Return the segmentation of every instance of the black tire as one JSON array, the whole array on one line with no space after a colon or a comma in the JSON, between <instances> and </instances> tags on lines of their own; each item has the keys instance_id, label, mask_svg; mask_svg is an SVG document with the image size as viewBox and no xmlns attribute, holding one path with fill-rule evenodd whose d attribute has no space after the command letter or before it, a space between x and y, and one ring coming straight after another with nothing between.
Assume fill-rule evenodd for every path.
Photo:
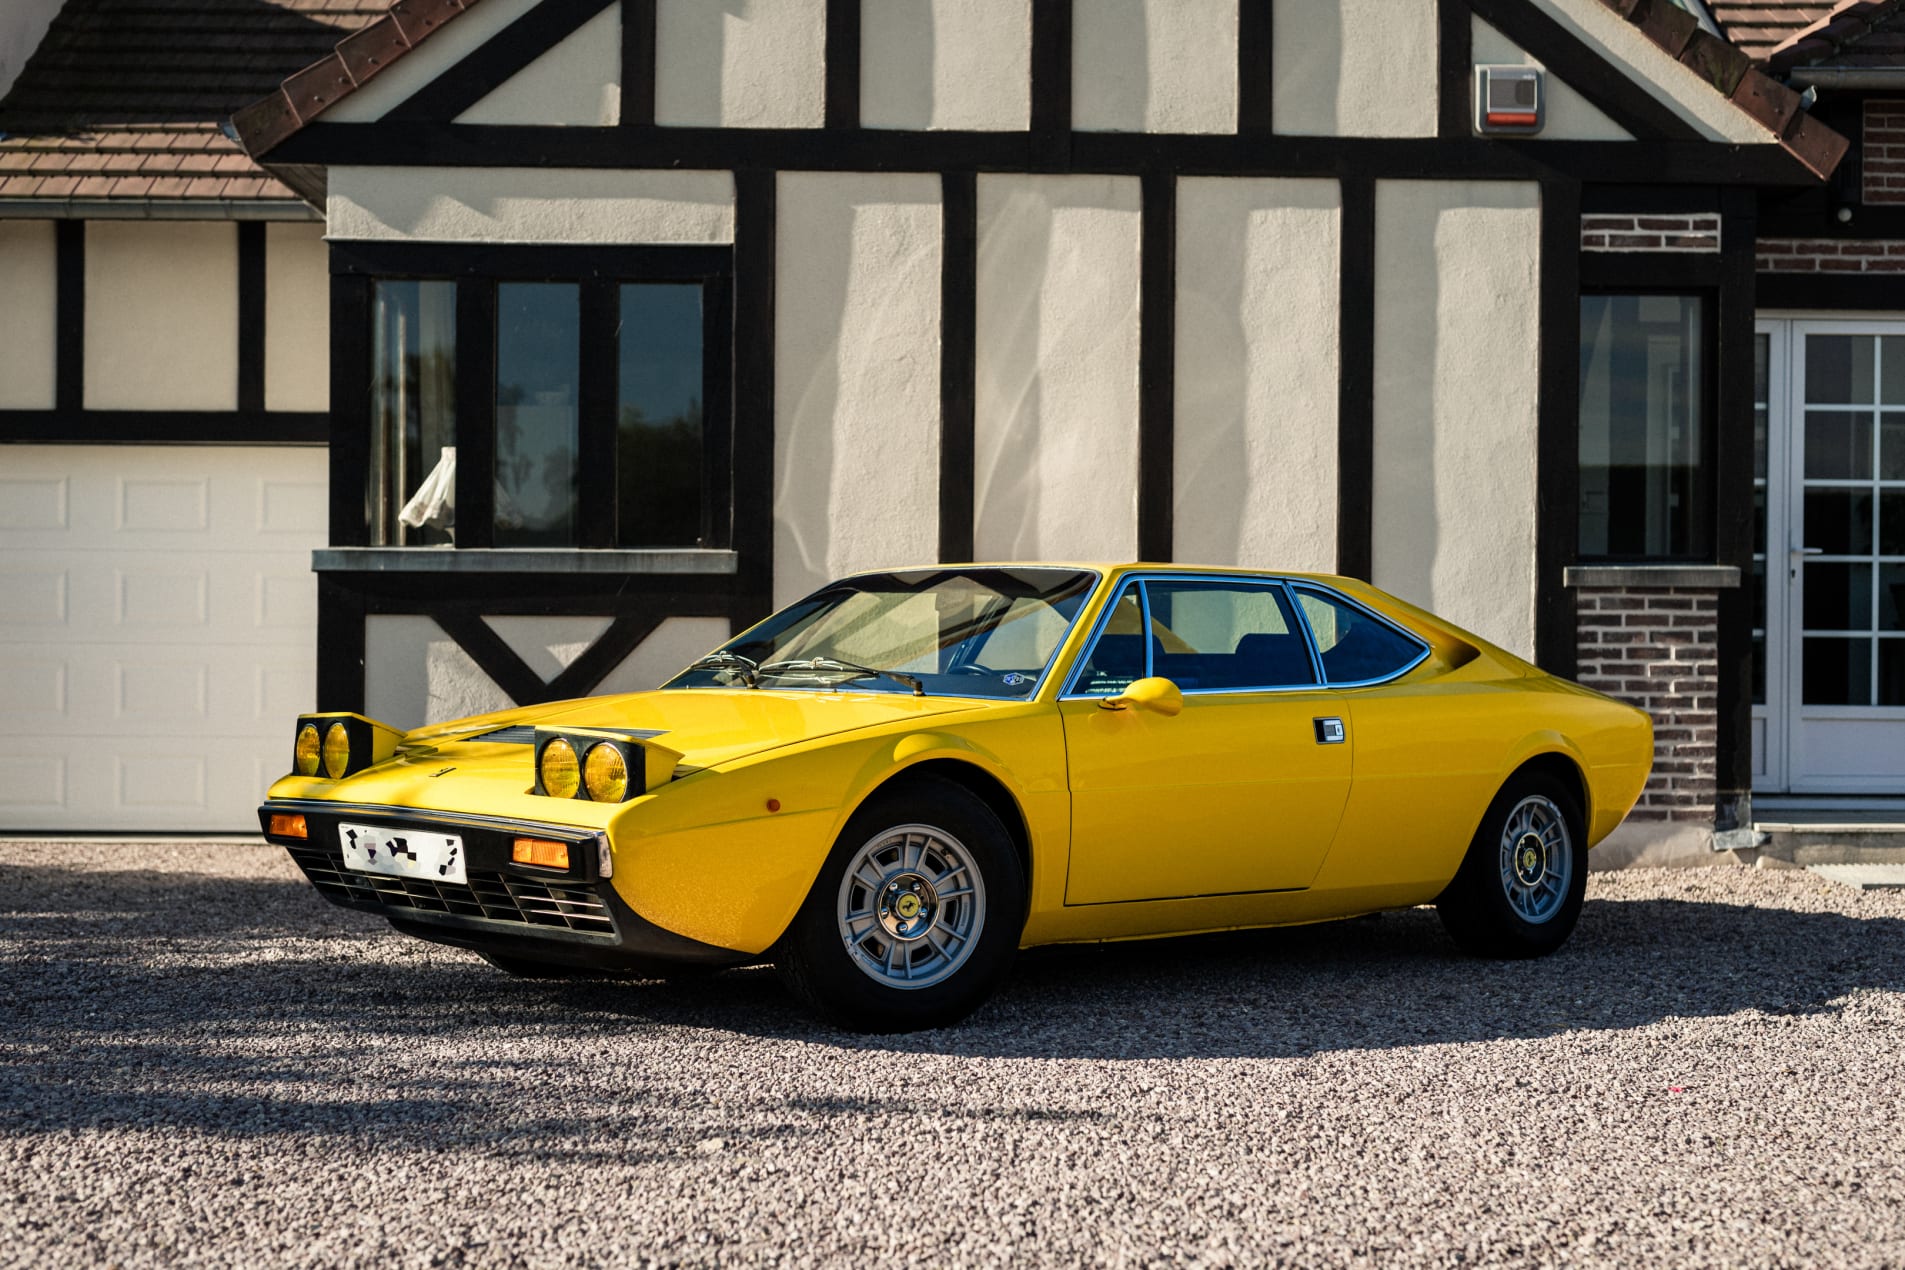
<instances>
[{"instance_id":1,"label":"black tire","mask_svg":"<svg viewBox=\"0 0 1905 1270\"><path fill-rule=\"evenodd\" d=\"M830 853L804 903L773 952L776 965L796 997L829 1022L854 1032L887 1033L945 1026L964 1018L988 997L1009 966L1022 932L1026 909L1026 882L1022 865L1006 828L982 801L954 782L922 775L878 792L852 816ZM908 851L917 839L921 858L916 868L906 867L904 855L881 864L881 856ZM918 974L925 986L898 987L895 973ZM963 872L957 864L977 875L967 894L961 896ZM966 940L952 936L960 921L971 922ZM887 909L884 898L894 886L904 888ZM842 919L842 909L868 916ZM869 968L879 960L886 970Z\"/></svg>"},{"instance_id":2,"label":"black tire","mask_svg":"<svg viewBox=\"0 0 1905 1270\"><path fill-rule=\"evenodd\" d=\"M1468 955L1493 959L1520 959L1546 955L1561 947L1576 926L1584 901L1588 863L1583 817L1575 794L1551 774L1536 772L1516 775L1502 788L1486 812L1456 876L1436 902L1442 924L1455 943Z\"/></svg>"}]
</instances>

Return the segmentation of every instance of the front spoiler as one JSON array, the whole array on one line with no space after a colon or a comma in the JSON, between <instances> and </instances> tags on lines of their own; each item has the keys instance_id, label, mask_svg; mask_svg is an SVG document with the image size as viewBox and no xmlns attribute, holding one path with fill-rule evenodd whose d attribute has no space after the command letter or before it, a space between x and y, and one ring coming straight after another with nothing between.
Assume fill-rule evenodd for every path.
<instances>
[{"instance_id":1,"label":"front spoiler","mask_svg":"<svg viewBox=\"0 0 1905 1270\"><path fill-rule=\"evenodd\" d=\"M609 880L613 864L606 837L595 830L476 815L326 801L278 799L261 804L258 816L267 841L285 848L320 894L340 907L379 914L405 934L476 951L596 969L637 971L658 963L728 966L759 960L757 956L692 940L650 922L627 905ZM453 832L463 837L468 885L363 873L344 868L337 827L344 820ZM511 839L519 834L569 842L572 860L567 871L515 863L511 858ZM303 815L309 836L298 838L270 833L271 815Z\"/></svg>"}]
</instances>

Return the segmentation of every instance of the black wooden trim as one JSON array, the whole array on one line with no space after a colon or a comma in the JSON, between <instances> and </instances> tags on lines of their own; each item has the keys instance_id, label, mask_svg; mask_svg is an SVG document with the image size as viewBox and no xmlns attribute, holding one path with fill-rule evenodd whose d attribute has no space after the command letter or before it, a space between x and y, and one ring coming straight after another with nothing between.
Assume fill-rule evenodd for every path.
<instances>
[{"instance_id":1,"label":"black wooden trim","mask_svg":"<svg viewBox=\"0 0 1905 1270\"><path fill-rule=\"evenodd\" d=\"M0 410L0 443L100 444L321 445L330 441L331 417L323 412L104 410L63 411L55 410Z\"/></svg>"},{"instance_id":2,"label":"black wooden trim","mask_svg":"<svg viewBox=\"0 0 1905 1270\"><path fill-rule=\"evenodd\" d=\"M266 223L258 221L241 221L237 223L238 305L239 309L237 407L240 411L263 411L265 407L266 271Z\"/></svg>"},{"instance_id":3,"label":"black wooden trim","mask_svg":"<svg viewBox=\"0 0 1905 1270\"><path fill-rule=\"evenodd\" d=\"M85 285L86 265L86 221L77 219L63 219L56 222L56 374L55 405L60 412L76 412L83 408L84 384Z\"/></svg>"},{"instance_id":4,"label":"black wooden trim","mask_svg":"<svg viewBox=\"0 0 1905 1270\"><path fill-rule=\"evenodd\" d=\"M366 610L362 597L346 584L324 576L317 577L316 666L316 708L325 711L363 711L365 699Z\"/></svg>"},{"instance_id":5,"label":"black wooden trim","mask_svg":"<svg viewBox=\"0 0 1905 1270\"><path fill-rule=\"evenodd\" d=\"M1716 345L1715 562L1739 568L1746 585L1719 591L1717 619L1716 783L1718 802L1715 813L1723 819L1750 793L1752 769L1751 583L1755 532L1754 465L1755 432L1754 381L1757 297L1754 272L1755 196L1750 189L1724 191L1722 236L1726 264L1719 290Z\"/></svg>"},{"instance_id":6,"label":"black wooden trim","mask_svg":"<svg viewBox=\"0 0 1905 1270\"><path fill-rule=\"evenodd\" d=\"M657 66L656 60L657 0L621 0L621 71L619 123L624 126L639 127L654 125L655 119Z\"/></svg>"},{"instance_id":7,"label":"black wooden trim","mask_svg":"<svg viewBox=\"0 0 1905 1270\"><path fill-rule=\"evenodd\" d=\"M1375 350L1375 181L1365 177L1343 181L1339 281L1339 341L1337 573L1368 580L1373 570L1373 457Z\"/></svg>"},{"instance_id":8,"label":"black wooden trim","mask_svg":"<svg viewBox=\"0 0 1905 1270\"><path fill-rule=\"evenodd\" d=\"M530 281L614 277L635 281L693 281L733 270L733 248L715 245L597 246L574 245L494 245L340 242L331 247L332 272L380 277L449 277Z\"/></svg>"},{"instance_id":9,"label":"black wooden trim","mask_svg":"<svg viewBox=\"0 0 1905 1270\"><path fill-rule=\"evenodd\" d=\"M442 608L429 613L431 617L499 688L518 705L535 704L548 699L545 681L531 669L505 640L475 612L458 608Z\"/></svg>"},{"instance_id":10,"label":"black wooden trim","mask_svg":"<svg viewBox=\"0 0 1905 1270\"><path fill-rule=\"evenodd\" d=\"M1526 0L1467 0L1474 13L1503 34L1640 141L1667 140L1698 141L1702 134L1643 86L1569 33L1566 29Z\"/></svg>"},{"instance_id":11,"label":"black wooden trim","mask_svg":"<svg viewBox=\"0 0 1905 1270\"><path fill-rule=\"evenodd\" d=\"M494 545L496 285L490 280L467 278L457 280L455 306L455 403L457 458L456 483L456 541L458 547L490 547Z\"/></svg>"},{"instance_id":12,"label":"black wooden trim","mask_svg":"<svg viewBox=\"0 0 1905 1270\"><path fill-rule=\"evenodd\" d=\"M1032 0L1030 128L1037 157L1061 171L1069 166L1072 123L1073 31L1072 0Z\"/></svg>"},{"instance_id":13,"label":"black wooden trim","mask_svg":"<svg viewBox=\"0 0 1905 1270\"><path fill-rule=\"evenodd\" d=\"M1723 258L1721 252L1620 252L1584 251L1579 255L1581 286L1594 290L1680 290L1712 288L1719 285L1723 274ZM1577 222L1577 250L1579 229Z\"/></svg>"},{"instance_id":14,"label":"black wooden trim","mask_svg":"<svg viewBox=\"0 0 1905 1270\"><path fill-rule=\"evenodd\" d=\"M1143 560L1168 563L1173 557L1174 517L1174 415L1176 183L1168 172L1142 177L1137 522L1138 556Z\"/></svg>"},{"instance_id":15,"label":"black wooden trim","mask_svg":"<svg viewBox=\"0 0 1905 1270\"><path fill-rule=\"evenodd\" d=\"M333 270L330 280L330 382L331 442L329 460L329 544L336 546L370 546L370 526L367 510L367 485L371 464L371 381L373 376L372 283L368 278L335 272L336 248L331 251ZM356 695L361 697L361 670Z\"/></svg>"},{"instance_id":16,"label":"black wooden trim","mask_svg":"<svg viewBox=\"0 0 1905 1270\"><path fill-rule=\"evenodd\" d=\"M1240 135L1267 135L1273 133L1273 69L1274 37L1273 0L1239 0L1238 25L1238 93L1237 130Z\"/></svg>"},{"instance_id":17,"label":"black wooden trim","mask_svg":"<svg viewBox=\"0 0 1905 1270\"><path fill-rule=\"evenodd\" d=\"M1580 292L1579 246L1580 190L1574 185L1556 182L1543 185L1541 208L1538 379L1535 655L1537 663L1552 673L1572 678L1577 666L1577 625L1573 593L1563 585L1563 572L1578 555Z\"/></svg>"},{"instance_id":18,"label":"black wooden trim","mask_svg":"<svg viewBox=\"0 0 1905 1270\"><path fill-rule=\"evenodd\" d=\"M560 127L419 123L399 129L373 124L310 124L271 152L271 162L384 166L760 169L921 172L958 170L1130 174L1167 168L1181 175L1334 177L1404 173L1424 179L1538 179L1558 176L1636 184L1746 184L1816 188L1819 180L1777 145L1736 145L1705 141L1570 141L1533 138L1371 138L1212 134L1194 135L1056 131L1049 121L1063 110L1069 128L1069 80L1061 102L1052 87L1061 71L1034 63L1034 114L1045 130L1037 133L806 129ZM1039 0L1041 5L1063 5L1065 0Z\"/></svg>"},{"instance_id":19,"label":"black wooden trim","mask_svg":"<svg viewBox=\"0 0 1905 1270\"><path fill-rule=\"evenodd\" d=\"M1609 214L1717 214L1720 209L1720 193L1718 188L1693 186L1686 187L1597 183L1584 186L1581 193L1581 210L1586 215Z\"/></svg>"},{"instance_id":20,"label":"black wooden trim","mask_svg":"<svg viewBox=\"0 0 1905 1270\"><path fill-rule=\"evenodd\" d=\"M737 590L739 610L755 621L771 612L773 580L773 458L775 447L775 359L777 179L773 171L736 171L733 434L733 548L738 554Z\"/></svg>"},{"instance_id":21,"label":"black wooden trim","mask_svg":"<svg viewBox=\"0 0 1905 1270\"><path fill-rule=\"evenodd\" d=\"M1880 274L1759 273L1757 277L1757 299L1762 310L1803 309L1898 312L1905 309L1905 276Z\"/></svg>"},{"instance_id":22,"label":"black wooden trim","mask_svg":"<svg viewBox=\"0 0 1905 1270\"><path fill-rule=\"evenodd\" d=\"M1905 207L1886 207L1867 204L1851 208L1853 215L1850 221L1839 222L1834 209L1822 204L1804 210L1764 207L1760 211L1759 232L1762 239L1813 238L1860 241L1905 239Z\"/></svg>"},{"instance_id":23,"label":"black wooden trim","mask_svg":"<svg viewBox=\"0 0 1905 1270\"><path fill-rule=\"evenodd\" d=\"M641 613L618 616L602 635L546 685L544 692L546 700L559 700L588 695L653 633L671 613L649 610Z\"/></svg>"},{"instance_id":24,"label":"black wooden trim","mask_svg":"<svg viewBox=\"0 0 1905 1270\"><path fill-rule=\"evenodd\" d=\"M946 173L942 178L942 214L943 218L940 347L940 388L939 555L943 562L971 561L975 550L974 497L976 394L977 214L975 173Z\"/></svg>"},{"instance_id":25,"label":"black wooden trim","mask_svg":"<svg viewBox=\"0 0 1905 1270\"><path fill-rule=\"evenodd\" d=\"M1445 139L1467 138L1472 135L1471 108L1473 88L1472 15L1468 0L1437 0L1438 48L1438 136Z\"/></svg>"},{"instance_id":26,"label":"black wooden trim","mask_svg":"<svg viewBox=\"0 0 1905 1270\"><path fill-rule=\"evenodd\" d=\"M619 390L619 285L611 280L590 278L581 282L579 298L578 397L577 546L585 548L607 548L617 543L617 457Z\"/></svg>"},{"instance_id":27,"label":"black wooden trim","mask_svg":"<svg viewBox=\"0 0 1905 1270\"><path fill-rule=\"evenodd\" d=\"M534 7L383 116L385 122L450 121L465 111L604 10L612 0L542 0Z\"/></svg>"},{"instance_id":28,"label":"black wooden trim","mask_svg":"<svg viewBox=\"0 0 1905 1270\"><path fill-rule=\"evenodd\" d=\"M834 130L852 130L860 126L862 0L826 0L825 27L824 127Z\"/></svg>"}]
</instances>

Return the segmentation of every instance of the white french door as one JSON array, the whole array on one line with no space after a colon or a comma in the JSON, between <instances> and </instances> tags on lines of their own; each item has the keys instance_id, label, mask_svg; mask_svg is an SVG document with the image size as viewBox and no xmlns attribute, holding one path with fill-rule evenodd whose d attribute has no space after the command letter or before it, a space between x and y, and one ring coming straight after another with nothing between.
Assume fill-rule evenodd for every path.
<instances>
[{"instance_id":1,"label":"white french door","mask_svg":"<svg viewBox=\"0 0 1905 1270\"><path fill-rule=\"evenodd\" d=\"M1764 793L1905 794L1905 320L1775 319L1758 323L1756 494L1760 510L1756 557L1754 787Z\"/></svg>"}]
</instances>

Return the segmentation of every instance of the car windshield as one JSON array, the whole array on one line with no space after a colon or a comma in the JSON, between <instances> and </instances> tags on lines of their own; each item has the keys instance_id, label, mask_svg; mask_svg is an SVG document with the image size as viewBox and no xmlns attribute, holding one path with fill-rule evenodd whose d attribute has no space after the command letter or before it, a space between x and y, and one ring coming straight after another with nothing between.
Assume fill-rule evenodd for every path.
<instances>
[{"instance_id":1,"label":"car windshield","mask_svg":"<svg viewBox=\"0 0 1905 1270\"><path fill-rule=\"evenodd\" d=\"M783 610L700 661L664 686L670 688L755 686L776 689L838 689L906 694L1030 698L1098 578L1091 572L1055 568L951 568L860 575L837 582Z\"/></svg>"}]
</instances>

